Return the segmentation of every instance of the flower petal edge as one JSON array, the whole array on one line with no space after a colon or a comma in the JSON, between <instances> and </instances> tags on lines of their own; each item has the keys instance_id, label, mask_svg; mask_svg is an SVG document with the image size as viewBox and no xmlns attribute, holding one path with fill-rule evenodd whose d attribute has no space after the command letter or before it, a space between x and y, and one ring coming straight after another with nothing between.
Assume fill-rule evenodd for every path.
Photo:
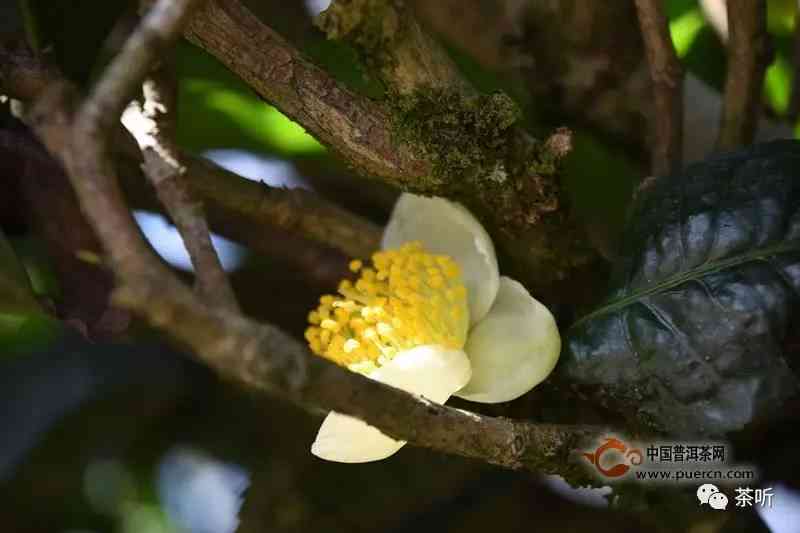
<instances>
[{"instance_id":1,"label":"flower petal edge","mask_svg":"<svg viewBox=\"0 0 800 533\"><path fill-rule=\"evenodd\" d=\"M513 400L524 394L543 381L553 370L559 357L561 345L560 336L555 320L549 310L529 294L520 283L503 275L500 279L500 286L496 300L486 317L471 330L465 348L472 367L472 380L455 396L472 401L486 403L499 403Z\"/></svg>"},{"instance_id":2,"label":"flower petal edge","mask_svg":"<svg viewBox=\"0 0 800 533\"><path fill-rule=\"evenodd\" d=\"M431 401L443 404L457 390L463 387L471 377L470 362L462 350L448 350L438 346L426 345L402 352L385 365L367 376L372 379L424 397ZM325 419L311 448L311 453L325 460L347 463L371 462L387 458L398 451L406 443L390 438L376 428L354 417L331 411Z\"/></svg>"},{"instance_id":3,"label":"flower petal edge","mask_svg":"<svg viewBox=\"0 0 800 533\"><path fill-rule=\"evenodd\" d=\"M421 241L429 252L449 255L459 264L467 291L470 314L470 324L475 325L488 312L496 296L499 285L499 270L494 246L490 237L478 220L463 205L438 197L425 197L404 192L396 203L382 239L382 248L396 248L409 241Z\"/></svg>"}]
</instances>

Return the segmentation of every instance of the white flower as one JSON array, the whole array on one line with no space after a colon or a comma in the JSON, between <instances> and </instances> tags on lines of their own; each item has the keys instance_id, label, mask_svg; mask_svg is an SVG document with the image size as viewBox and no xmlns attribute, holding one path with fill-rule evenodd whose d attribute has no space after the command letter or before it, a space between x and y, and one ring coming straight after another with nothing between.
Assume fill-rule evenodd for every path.
<instances>
[{"instance_id":1,"label":"white flower","mask_svg":"<svg viewBox=\"0 0 800 533\"><path fill-rule=\"evenodd\" d=\"M368 377L443 404L453 394L471 401L493 403L514 400L544 380L554 368L560 351L560 337L552 314L517 281L500 275L492 241L480 223L462 206L443 199L404 194L398 200L384 234L381 251L373 257L373 268L363 268L359 260L350 265L362 277L354 284L345 280L340 286L340 297L323 296L319 309L309 315L312 325L305 334L313 351ZM388 437L377 429L353 417L331 412L323 423L310 451L323 459L342 462L365 462L387 458L406 443Z\"/></svg>"}]
</instances>

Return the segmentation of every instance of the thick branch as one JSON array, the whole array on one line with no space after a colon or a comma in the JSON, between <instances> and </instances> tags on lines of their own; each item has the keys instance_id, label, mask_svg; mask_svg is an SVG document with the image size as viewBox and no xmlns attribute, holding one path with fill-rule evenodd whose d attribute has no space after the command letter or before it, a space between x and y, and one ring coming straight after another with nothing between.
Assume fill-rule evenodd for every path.
<instances>
[{"instance_id":1,"label":"thick branch","mask_svg":"<svg viewBox=\"0 0 800 533\"><path fill-rule=\"evenodd\" d=\"M98 83L91 97L82 107L72 130L74 142L64 143L48 134L59 129L46 125L49 120L61 121L68 114L52 107L58 98L45 94L38 108L38 128L50 149L62 155L83 208L113 260L112 264L124 285L116 295L116 301L145 315L148 319L194 349L199 358L217 370L247 386L286 397L301 404L334 409L364 419L394 436L440 450L472 457L511 468L527 468L540 472L557 472L577 483L589 482L586 472L570 458L588 439L599 435L594 429L520 423L498 418L487 418L428 402L312 356L305 347L273 326L258 325L230 310L208 307L157 262L140 237L120 195L106 144L114 129L115 115L121 113L129 92L142 82L162 43L168 42L179 28L181 19L191 6L192 0L159 0Z\"/></svg>"},{"instance_id":2,"label":"thick branch","mask_svg":"<svg viewBox=\"0 0 800 533\"><path fill-rule=\"evenodd\" d=\"M576 484L594 483L581 464L575 461L576 451L602 434L599 428L536 424L483 416L437 404L371 380L310 354L303 345L274 327L255 323L240 316L221 310L210 309L188 292L155 280L138 280L135 285L123 287L115 294L115 301L144 315L151 321L191 347L202 360L225 375L252 388L283 397L304 406L318 406L359 417L393 437L436 450L481 460L504 467L559 474Z\"/></svg>"},{"instance_id":3,"label":"thick branch","mask_svg":"<svg viewBox=\"0 0 800 533\"><path fill-rule=\"evenodd\" d=\"M390 89L401 95L409 95L418 90L436 89L461 92L467 94L475 94L474 89L463 79L447 53L431 36L424 32L413 15L401 1L372 0L335 1L317 18L317 23L330 39L346 40L360 50L365 60Z\"/></svg>"},{"instance_id":4,"label":"thick branch","mask_svg":"<svg viewBox=\"0 0 800 533\"><path fill-rule=\"evenodd\" d=\"M730 0L727 5L729 35L727 71L720 130L717 144L719 149L730 149L753 142L755 134L760 106L762 85L770 54L766 22L766 0Z\"/></svg>"},{"instance_id":5,"label":"thick branch","mask_svg":"<svg viewBox=\"0 0 800 533\"><path fill-rule=\"evenodd\" d=\"M493 235L525 273L523 281L538 294L569 278L575 269L584 268L596 258L570 210L558 177L559 163L570 147L568 131L559 131L547 142L536 141L518 126L519 110L511 99L502 94L472 96L458 87L423 90L389 99L385 107L350 91L310 62L271 29L263 24L236 0L211 0L190 22L186 36L221 61L262 96L330 146L361 173L379 178L409 192L448 197L463 203L485 221ZM409 62L401 71L417 73L402 79L416 83L432 72L407 54L392 60ZM378 37L386 28L379 24Z\"/></svg>"},{"instance_id":6,"label":"thick branch","mask_svg":"<svg viewBox=\"0 0 800 533\"><path fill-rule=\"evenodd\" d=\"M335 149L343 159L364 173L380 177L398 186L408 186L432 173L432 162L422 159L407 145L394 142L389 125L391 121L388 112L379 104L354 94L304 57L278 34L263 24L236 0L231 1L209 0L203 9L193 16L185 33L187 38L216 57L246 82L261 96L278 107L288 116L302 125L321 142Z\"/></svg>"},{"instance_id":7,"label":"thick branch","mask_svg":"<svg viewBox=\"0 0 800 533\"><path fill-rule=\"evenodd\" d=\"M652 117L653 143L651 155L652 159L652 171L655 176L669 174L679 169L681 164L683 103L682 89L683 85L683 71L671 40L666 16L663 9L663 3L659 0L635 0L641 30L647 55L654 94L654 111Z\"/></svg>"},{"instance_id":8,"label":"thick branch","mask_svg":"<svg viewBox=\"0 0 800 533\"><path fill-rule=\"evenodd\" d=\"M142 129L136 133L144 158L144 172L156 190L158 196L173 221L181 236L194 266L197 291L210 301L234 310L239 308L235 296L210 237L210 233L201 202L195 199L189 187L185 165L173 140L177 86L173 72L164 65L154 71L143 85L144 100L141 107L134 103L127 109L137 120Z\"/></svg>"}]
</instances>

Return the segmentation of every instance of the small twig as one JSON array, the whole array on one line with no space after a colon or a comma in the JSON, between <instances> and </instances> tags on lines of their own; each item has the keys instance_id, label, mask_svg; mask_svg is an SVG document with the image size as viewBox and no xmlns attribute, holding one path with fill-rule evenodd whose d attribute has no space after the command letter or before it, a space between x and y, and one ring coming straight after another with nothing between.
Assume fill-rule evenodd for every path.
<instances>
[{"instance_id":1,"label":"small twig","mask_svg":"<svg viewBox=\"0 0 800 533\"><path fill-rule=\"evenodd\" d=\"M187 173L193 177L189 184L194 194L198 195L206 206L235 216L244 221L236 238L245 244L258 249L264 246L260 229L265 225L274 226L290 234L338 249L352 257L367 258L378 248L382 230L376 225L323 198L317 194L304 190L273 187L246 179L207 160L181 150L178 158L187 166ZM33 56L26 48L10 49L0 47L0 85L5 93L25 102L33 102L53 87L63 87L53 111L57 114L69 114L61 120L45 120L41 124L50 129L51 142L70 139L71 112L77 105L77 90L52 66ZM131 182L141 182L142 153L136 142L124 128L120 126L115 128L113 145L114 155L122 163L121 174Z\"/></svg>"},{"instance_id":2,"label":"small twig","mask_svg":"<svg viewBox=\"0 0 800 533\"><path fill-rule=\"evenodd\" d=\"M770 54L766 24L766 0L730 0L727 4L729 39L727 49L727 71L720 129L717 145L718 149L730 149L753 142L756 130L760 107L763 81Z\"/></svg>"},{"instance_id":3,"label":"small twig","mask_svg":"<svg viewBox=\"0 0 800 533\"><path fill-rule=\"evenodd\" d=\"M127 209L118 185L116 170L109 157L109 140L123 110L134 92L168 44L175 40L192 7L198 6L202 0L161 0L149 11L116 58L111 63L79 110L72 126L72 136L67 142L67 149L61 154L86 214L110 256L115 272L122 278L145 273L156 276L169 275L164 266L157 261L142 238ZM47 116L47 101L40 103L38 115L40 120ZM43 100L47 100L49 95L45 94Z\"/></svg>"},{"instance_id":4,"label":"small twig","mask_svg":"<svg viewBox=\"0 0 800 533\"><path fill-rule=\"evenodd\" d=\"M209 229L201 202L194 198L187 179L187 169L174 142L174 114L177 96L177 86L173 71L167 66L162 65L151 73L143 85L144 104L133 103L126 112L140 128L133 127L144 158L143 170L155 189L159 199L177 228L184 242L195 270L196 290L210 301L234 310L238 308L234 292L211 241Z\"/></svg>"},{"instance_id":5,"label":"small twig","mask_svg":"<svg viewBox=\"0 0 800 533\"><path fill-rule=\"evenodd\" d=\"M663 9L663 3L659 0L636 0L636 7L653 85L654 100L652 164L653 175L663 175L672 173L680 168L682 157L683 71L670 37L667 19Z\"/></svg>"}]
</instances>

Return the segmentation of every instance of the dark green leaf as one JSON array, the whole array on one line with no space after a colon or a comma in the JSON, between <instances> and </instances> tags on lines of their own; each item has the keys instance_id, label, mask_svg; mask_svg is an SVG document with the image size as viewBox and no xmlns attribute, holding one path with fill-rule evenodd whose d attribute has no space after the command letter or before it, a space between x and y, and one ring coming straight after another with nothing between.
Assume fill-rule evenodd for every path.
<instances>
[{"instance_id":1,"label":"dark green leaf","mask_svg":"<svg viewBox=\"0 0 800 533\"><path fill-rule=\"evenodd\" d=\"M716 435L741 428L752 421L776 414L784 400L797 392L798 381L783 356L782 345L800 291L800 141L776 141L691 166L681 174L655 180L640 192L629 219L620 260L613 270L610 297L603 306L581 319L568 331L561 371L570 381L583 385L595 401L615 409L639 427L682 435Z\"/></svg>"}]
</instances>

